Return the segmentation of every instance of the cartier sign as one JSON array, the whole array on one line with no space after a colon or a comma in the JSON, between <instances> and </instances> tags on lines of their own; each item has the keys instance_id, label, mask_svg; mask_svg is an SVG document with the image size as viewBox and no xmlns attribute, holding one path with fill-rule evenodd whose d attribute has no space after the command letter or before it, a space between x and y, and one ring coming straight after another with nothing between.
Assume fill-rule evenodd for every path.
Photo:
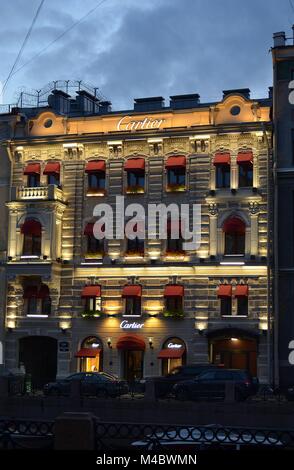
<instances>
[{"instance_id":1,"label":"cartier sign","mask_svg":"<svg viewBox=\"0 0 294 470\"><path fill-rule=\"evenodd\" d=\"M144 323L130 322L129 322L125 320L120 323L120 328L125 329L139 329L143 327L144 325Z\"/></svg>"},{"instance_id":2,"label":"cartier sign","mask_svg":"<svg viewBox=\"0 0 294 470\"><path fill-rule=\"evenodd\" d=\"M117 126L117 130L120 131L144 130L147 129L159 129L162 125L165 120L165 119L161 118L155 119L151 117L146 117L142 119L134 119L133 117L129 116L124 116L118 121Z\"/></svg>"}]
</instances>

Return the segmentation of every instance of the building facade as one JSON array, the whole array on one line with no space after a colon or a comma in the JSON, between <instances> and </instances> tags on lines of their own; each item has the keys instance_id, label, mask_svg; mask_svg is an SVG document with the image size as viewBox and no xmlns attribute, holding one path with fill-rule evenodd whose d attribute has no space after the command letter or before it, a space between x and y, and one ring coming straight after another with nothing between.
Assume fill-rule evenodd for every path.
<instances>
[{"instance_id":1,"label":"building facade","mask_svg":"<svg viewBox=\"0 0 294 470\"><path fill-rule=\"evenodd\" d=\"M8 224L1 227L8 235L6 266L7 290L6 301L5 363L9 369L23 365L37 387L47 381L80 370L102 370L130 380L160 375L183 363L212 362L235 368L247 368L265 382L269 379L268 351L270 346L268 231L268 178L271 161L271 97L254 100L247 89L225 91L219 103L201 103L198 95L172 96L168 107L161 97L135 100L134 110L112 112L108 102L99 102L87 92L79 91L75 99L55 88L48 98L48 106L34 110L19 110L22 126L2 147L11 158L11 175L10 196L6 198ZM125 239L97 240L92 231L98 218L94 210L96 204L109 204L115 211L118 197L123 198L125 207L137 203L147 210L148 204L201 204L201 244L197 249L185 250L181 239L174 240L169 233L172 221L168 220L167 239ZM113 226L128 224L130 216L121 209Z\"/></svg>"}]
</instances>

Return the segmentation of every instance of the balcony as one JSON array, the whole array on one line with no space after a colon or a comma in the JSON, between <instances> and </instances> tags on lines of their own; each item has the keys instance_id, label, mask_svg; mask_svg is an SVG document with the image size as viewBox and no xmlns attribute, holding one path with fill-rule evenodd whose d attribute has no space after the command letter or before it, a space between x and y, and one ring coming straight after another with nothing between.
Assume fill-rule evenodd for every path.
<instances>
[{"instance_id":1,"label":"balcony","mask_svg":"<svg viewBox=\"0 0 294 470\"><path fill-rule=\"evenodd\" d=\"M43 200L50 200L64 202L64 198L62 189L61 189L55 185L51 184L47 186L33 187L16 186L12 186L11 191L11 201L22 201Z\"/></svg>"}]
</instances>

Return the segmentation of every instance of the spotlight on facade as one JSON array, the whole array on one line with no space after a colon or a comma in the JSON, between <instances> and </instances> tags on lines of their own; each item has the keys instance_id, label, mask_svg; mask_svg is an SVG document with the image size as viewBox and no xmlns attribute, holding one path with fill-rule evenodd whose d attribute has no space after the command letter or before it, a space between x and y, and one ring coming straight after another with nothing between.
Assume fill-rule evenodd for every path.
<instances>
[{"instance_id":1,"label":"spotlight on facade","mask_svg":"<svg viewBox=\"0 0 294 470\"><path fill-rule=\"evenodd\" d=\"M116 259L111 258L113 259L111 259L111 264L114 265L116 264Z\"/></svg>"},{"instance_id":2,"label":"spotlight on facade","mask_svg":"<svg viewBox=\"0 0 294 470\"><path fill-rule=\"evenodd\" d=\"M66 334L67 333L67 329L69 328L63 327L61 329L62 334Z\"/></svg>"},{"instance_id":3,"label":"spotlight on facade","mask_svg":"<svg viewBox=\"0 0 294 470\"><path fill-rule=\"evenodd\" d=\"M108 346L111 350L112 348L112 343L111 338L108 338L107 343Z\"/></svg>"},{"instance_id":4,"label":"spotlight on facade","mask_svg":"<svg viewBox=\"0 0 294 470\"><path fill-rule=\"evenodd\" d=\"M237 191L235 188L232 188L231 191L231 193L235 195Z\"/></svg>"},{"instance_id":5,"label":"spotlight on facade","mask_svg":"<svg viewBox=\"0 0 294 470\"><path fill-rule=\"evenodd\" d=\"M149 345L150 349L153 349L153 341L151 337L149 339Z\"/></svg>"},{"instance_id":6,"label":"spotlight on facade","mask_svg":"<svg viewBox=\"0 0 294 470\"><path fill-rule=\"evenodd\" d=\"M232 336L231 341L235 342L240 340L239 339L234 337L233 338Z\"/></svg>"}]
</instances>

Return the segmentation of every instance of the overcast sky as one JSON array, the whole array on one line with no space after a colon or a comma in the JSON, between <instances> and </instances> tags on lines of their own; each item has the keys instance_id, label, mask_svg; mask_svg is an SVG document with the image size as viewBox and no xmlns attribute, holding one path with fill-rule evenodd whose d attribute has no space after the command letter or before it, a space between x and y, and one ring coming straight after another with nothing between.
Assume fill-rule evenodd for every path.
<instances>
[{"instance_id":1,"label":"overcast sky","mask_svg":"<svg viewBox=\"0 0 294 470\"><path fill-rule=\"evenodd\" d=\"M52 80L80 79L99 87L105 96L112 101L114 110L132 108L133 98L152 96L163 96L167 99L170 95L198 92L202 102L221 99L223 89L249 87L254 97L265 97L271 82L271 56L268 51L272 45L272 32L285 30L289 37L291 30L291 25L294 21L294 0L106 0L95 11L38 57L13 75L5 92L3 102L16 102L16 95L22 87L39 89ZM46 0L18 67L28 61L102 0ZM0 0L0 55L1 59L0 80L4 83L41 0Z\"/></svg>"}]
</instances>

